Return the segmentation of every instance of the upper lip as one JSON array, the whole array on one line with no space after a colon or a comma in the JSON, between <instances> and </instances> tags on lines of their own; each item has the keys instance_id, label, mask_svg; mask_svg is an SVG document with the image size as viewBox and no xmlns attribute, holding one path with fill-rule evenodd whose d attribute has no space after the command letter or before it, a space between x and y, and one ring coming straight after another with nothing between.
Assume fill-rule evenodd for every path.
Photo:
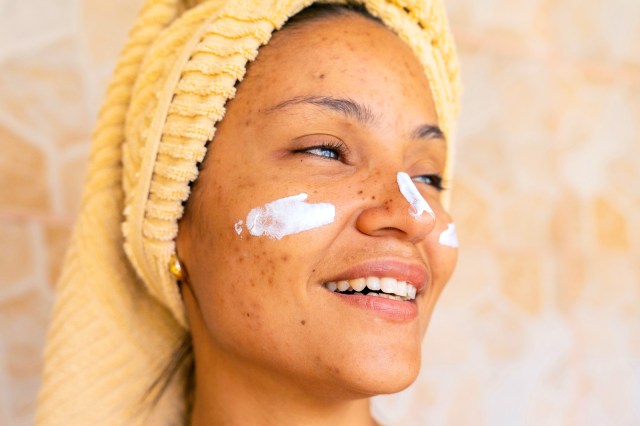
<instances>
[{"instance_id":1,"label":"upper lip","mask_svg":"<svg viewBox=\"0 0 640 426\"><path fill-rule=\"evenodd\" d=\"M363 263L353 266L337 275L332 279L326 282L334 281L349 280L360 278L365 278L371 276L393 278L399 281L405 281L414 286L418 292L422 291L427 285L430 277L429 272L423 264L409 263L403 261L391 260L377 260Z\"/></svg>"}]
</instances>

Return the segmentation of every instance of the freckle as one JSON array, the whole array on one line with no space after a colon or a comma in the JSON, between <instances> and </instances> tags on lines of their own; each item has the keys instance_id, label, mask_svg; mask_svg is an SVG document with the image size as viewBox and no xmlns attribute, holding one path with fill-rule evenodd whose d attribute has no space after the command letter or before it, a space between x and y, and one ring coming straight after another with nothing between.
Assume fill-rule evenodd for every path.
<instances>
[{"instance_id":1,"label":"freckle","mask_svg":"<svg viewBox=\"0 0 640 426\"><path fill-rule=\"evenodd\" d=\"M245 126L247 127L250 126L251 122L250 120L246 120L245 122Z\"/></svg>"},{"instance_id":2,"label":"freckle","mask_svg":"<svg viewBox=\"0 0 640 426\"><path fill-rule=\"evenodd\" d=\"M375 200L377 198L375 196L371 196L371 200Z\"/></svg>"},{"instance_id":3,"label":"freckle","mask_svg":"<svg viewBox=\"0 0 640 426\"><path fill-rule=\"evenodd\" d=\"M361 190L359 191L358 192L359 195L363 194L363 190Z\"/></svg>"},{"instance_id":4,"label":"freckle","mask_svg":"<svg viewBox=\"0 0 640 426\"><path fill-rule=\"evenodd\" d=\"M289 259L288 255L283 255L281 259L282 259L283 262L287 262Z\"/></svg>"},{"instance_id":5,"label":"freckle","mask_svg":"<svg viewBox=\"0 0 640 426\"><path fill-rule=\"evenodd\" d=\"M325 74L323 73L324 74L320 74L319 78L322 79L326 78L325 77Z\"/></svg>"},{"instance_id":6,"label":"freckle","mask_svg":"<svg viewBox=\"0 0 640 426\"><path fill-rule=\"evenodd\" d=\"M304 326L306 323L306 321L305 320L301 320L300 323L300 324Z\"/></svg>"}]
</instances>

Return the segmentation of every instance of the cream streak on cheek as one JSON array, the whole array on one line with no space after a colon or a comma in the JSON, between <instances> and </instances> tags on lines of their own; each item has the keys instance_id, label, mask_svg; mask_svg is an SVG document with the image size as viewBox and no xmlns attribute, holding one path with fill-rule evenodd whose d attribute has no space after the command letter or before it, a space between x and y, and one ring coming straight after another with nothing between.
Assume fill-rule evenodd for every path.
<instances>
[{"instance_id":1,"label":"cream streak on cheek","mask_svg":"<svg viewBox=\"0 0 640 426\"><path fill-rule=\"evenodd\" d=\"M399 172L397 175L397 181L400 191L405 198L411 205L410 214L415 218L419 218L425 211L435 219L435 213L421 194L408 174L404 172Z\"/></svg>"},{"instance_id":2,"label":"cream streak on cheek","mask_svg":"<svg viewBox=\"0 0 640 426\"><path fill-rule=\"evenodd\" d=\"M335 216L335 206L328 203L306 203L308 196L305 192L300 194L282 198L257 208L252 209L247 216L245 225L249 233L254 236L265 236L280 240L286 236L313 229L333 223ZM242 220L235 225L238 235L238 225L242 227Z\"/></svg>"},{"instance_id":3,"label":"cream streak on cheek","mask_svg":"<svg viewBox=\"0 0 640 426\"><path fill-rule=\"evenodd\" d=\"M441 245L453 248L458 248L459 246L457 234L456 229L454 223L449 223L446 230L442 232L439 238L439 242Z\"/></svg>"}]
</instances>

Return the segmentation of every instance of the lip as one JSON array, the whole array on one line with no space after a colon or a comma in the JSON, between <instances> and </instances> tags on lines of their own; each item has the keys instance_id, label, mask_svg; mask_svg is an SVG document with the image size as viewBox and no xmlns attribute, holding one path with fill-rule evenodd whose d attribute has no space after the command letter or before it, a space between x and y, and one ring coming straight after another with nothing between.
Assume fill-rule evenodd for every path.
<instances>
[{"instance_id":1,"label":"lip","mask_svg":"<svg viewBox=\"0 0 640 426\"><path fill-rule=\"evenodd\" d=\"M414 320L418 314L418 307L414 301L401 301L377 297L362 295L347 295L331 292L331 295L338 297L347 303L357 308L364 309L386 319L398 322L406 322Z\"/></svg>"},{"instance_id":2,"label":"lip","mask_svg":"<svg viewBox=\"0 0 640 426\"><path fill-rule=\"evenodd\" d=\"M332 281L349 280L359 278L372 276L393 278L399 281L406 281L415 287L418 293L422 292L426 287L429 281L430 275L428 270L424 265L393 260L378 260L359 264L344 271L326 282Z\"/></svg>"}]
</instances>

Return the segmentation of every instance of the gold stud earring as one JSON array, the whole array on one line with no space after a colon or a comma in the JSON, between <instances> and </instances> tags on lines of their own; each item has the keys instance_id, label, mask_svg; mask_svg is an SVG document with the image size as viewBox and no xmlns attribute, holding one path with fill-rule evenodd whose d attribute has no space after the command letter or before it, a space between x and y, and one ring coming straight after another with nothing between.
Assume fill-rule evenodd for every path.
<instances>
[{"instance_id":1,"label":"gold stud earring","mask_svg":"<svg viewBox=\"0 0 640 426\"><path fill-rule=\"evenodd\" d=\"M183 281L185 277L185 273L183 268L179 260L175 254L170 257L171 258L169 262L169 270L170 272L177 281Z\"/></svg>"}]
</instances>

